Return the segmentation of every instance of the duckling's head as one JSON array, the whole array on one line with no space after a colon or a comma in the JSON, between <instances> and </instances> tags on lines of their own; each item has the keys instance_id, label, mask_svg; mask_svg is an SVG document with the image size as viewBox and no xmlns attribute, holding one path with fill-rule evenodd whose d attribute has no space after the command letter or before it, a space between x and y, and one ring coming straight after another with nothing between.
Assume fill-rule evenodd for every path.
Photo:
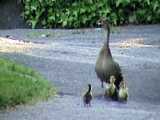
<instances>
[{"instance_id":1,"label":"duckling's head","mask_svg":"<svg viewBox=\"0 0 160 120\"><path fill-rule=\"evenodd\" d=\"M119 87L122 88L126 88L126 83L123 79L123 81L121 81Z\"/></svg>"},{"instance_id":2,"label":"duckling's head","mask_svg":"<svg viewBox=\"0 0 160 120\"><path fill-rule=\"evenodd\" d=\"M88 92L92 92L91 91L92 87L91 89L91 84L88 84Z\"/></svg>"},{"instance_id":3,"label":"duckling's head","mask_svg":"<svg viewBox=\"0 0 160 120\"><path fill-rule=\"evenodd\" d=\"M113 84L115 83L115 79L116 80L114 75L110 76L110 83Z\"/></svg>"}]
</instances>

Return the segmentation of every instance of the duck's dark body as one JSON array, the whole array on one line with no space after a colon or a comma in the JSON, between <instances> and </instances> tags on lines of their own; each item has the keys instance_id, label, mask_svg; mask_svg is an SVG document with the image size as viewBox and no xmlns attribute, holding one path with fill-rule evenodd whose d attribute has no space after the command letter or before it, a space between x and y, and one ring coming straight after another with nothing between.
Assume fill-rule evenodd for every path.
<instances>
[{"instance_id":1,"label":"duck's dark body","mask_svg":"<svg viewBox=\"0 0 160 120\"><path fill-rule=\"evenodd\" d=\"M84 105L88 105L91 106L92 95L91 94L91 86L92 85L88 84L88 91L84 94L83 99Z\"/></svg>"},{"instance_id":2,"label":"duck's dark body","mask_svg":"<svg viewBox=\"0 0 160 120\"><path fill-rule=\"evenodd\" d=\"M120 67L118 63L114 61L114 58L113 60L112 55L109 47L109 43L110 29L108 24L106 23L102 23L104 24L104 28L108 30L107 38L107 42L105 42L101 50L100 51L98 58L96 62L95 70L98 78L100 79L102 83L102 88L103 86L103 82L109 83L110 76L113 75L114 75L116 79L115 84L118 89L119 89L119 85L120 83L123 79Z\"/></svg>"}]
</instances>

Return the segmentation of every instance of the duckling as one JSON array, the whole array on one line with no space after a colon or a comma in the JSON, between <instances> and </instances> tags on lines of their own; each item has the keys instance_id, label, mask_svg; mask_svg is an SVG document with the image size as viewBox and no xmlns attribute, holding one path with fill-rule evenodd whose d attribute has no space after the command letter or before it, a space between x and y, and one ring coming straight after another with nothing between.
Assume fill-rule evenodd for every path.
<instances>
[{"instance_id":1,"label":"duckling","mask_svg":"<svg viewBox=\"0 0 160 120\"><path fill-rule=\"evenodd\" d=\"M88 84L88 91L84 94L83 99L84 105L87 106L91 106L92 95L91 92L91 84Z\"/></svg>"},{"instance_id":2,"label":"duckling","mask_svg":"<svg viewBox=\"0 0 160 120\"><path fill-rule=\"evenodd\" d=\"M128 89L126 85L126 83L123 79L123 81L121 81L119 87L119 91L118 95L119 101L123 101L121 102L126 101L128 100Z\"/></svg>"},{"instance_id":3,"label":"duckling","mask_svg":"<svg viewBox=\"0 0 160 120\"><path fill-rule=\"evenodd\" d=\"M110 97L114 100L117 100L117 89L115 85L115 80L116 82L115 76L111 75L113 76L110 76L110 82L108 87L105 92L105 96L109 96Z\"/></svg>"}]
</instances>

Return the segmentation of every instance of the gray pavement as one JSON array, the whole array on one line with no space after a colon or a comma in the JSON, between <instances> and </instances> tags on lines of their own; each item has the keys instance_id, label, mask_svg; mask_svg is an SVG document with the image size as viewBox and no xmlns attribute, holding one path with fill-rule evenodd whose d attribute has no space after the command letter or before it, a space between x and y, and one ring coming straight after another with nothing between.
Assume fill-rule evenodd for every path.
<instances>
[{"instance_id":1,"label":"gray pavement","mask_svg":"<svg viewBox=\"0 0 160 120\"><path fill-rule=\"evenodd\" d=\"M70 30L40 30L22 29L4 30L0 30L0 36L11 35L16 39L20 39L46 45L44 48L34 48L24 53L0 53L1 56L7 57L36 69L41 73L57 87L59 95L54 99L51 98L48 102L40 103L33 106L18 106L16 111L4 111L0 112L0 120L23 120L56 120L89 119L87 120L109 119L113 120L120 119L136 119L141 120L145 119L152 120L158 120L158 116L160 116L160 80L159 76L160 72L160 25L149 25L147 26L126 26L117 28L116 32L112 33L111 38L110 46L114 59L120 64L123 73L128 85L130 97L127 104L122 104L106 100L102 97L104 90L100 87L100 83L96 76L94 69L96 58L104 40L104 35L102 30L98 28L96 29ZM93 87L94 99L91 108L83 108L81 97L88 83L91 83ZM49 34L49 37L42 37L42 34Z\"/></svg>"}]
</instances>

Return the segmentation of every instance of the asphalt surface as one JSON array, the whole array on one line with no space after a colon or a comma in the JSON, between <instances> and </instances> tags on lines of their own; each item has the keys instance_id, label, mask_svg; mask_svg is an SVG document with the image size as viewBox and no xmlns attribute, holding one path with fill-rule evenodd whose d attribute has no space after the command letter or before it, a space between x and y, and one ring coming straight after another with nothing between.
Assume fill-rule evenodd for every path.
<instances>
[{"instance_id":1,"label":"asphalt surface","mask_svg":"<svg viewBox=\"0 0 160 120\"><path fill-rule=\"evenodd\" d=\"M61 120L72 119L86 119L91 120L106 119L110 119L114 120L118 119L136 119L141 120L145 119L158 120L158 116L160 116L160 80L159 76L160 72L160 25L151 25L147 26L126 26L117 28L117 31L111 34L111 39L110 46L114 59L120 64L124 77L127 82L129 90L129 101L125 104L104 100L103 96L104 90L100 87L100 83L95 73L94 69L96 58L105 39L103 30L99 29L67 30L38 30L24 29L4 30L0 30L0 36L3 37L10 34L13 38L40 44L45 45L43 48L33 48L26 51L28 52L14 53L0 53L1 56L7 57L36 69L41 73L57 87L59 95L54 99L50 99L48 102L40 103L34 106L18 106L15 111L4 111L0 112L0 120L23 120L52 120L57 119ZM93 88L94 99L91 108L83 108L81 97L89 82L92 84ZM49 34L49 37L44 37L44 34Z\"/></svg>"}]
</instances>

